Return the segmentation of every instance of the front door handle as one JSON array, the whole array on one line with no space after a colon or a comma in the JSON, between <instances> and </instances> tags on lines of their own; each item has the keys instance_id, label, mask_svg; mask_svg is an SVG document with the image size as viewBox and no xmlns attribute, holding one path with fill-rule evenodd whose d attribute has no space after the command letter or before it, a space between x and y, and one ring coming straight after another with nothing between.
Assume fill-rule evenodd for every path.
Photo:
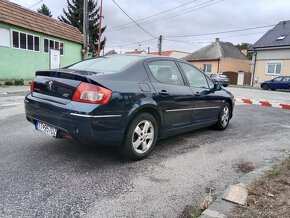
<instances>
[{"instance_id":1,"label":"front door handle","mask_svg":"<svg viewBox=\"0 0 290 218\"><path fill-rule=\"evenodd\" d=\"M169 94L166 90L162 90L162 91L158 93L163 97L167 97Z\"/></svg>"},{"instance_id":2,"label":"front door handle","mask_svg":"<svg viewBox=\"0 0 290 218\"><path fill-rule=\"evenodd\" d=\"M201 96L201 93L200 92L196 92L195 95L195 96L199 97L197 96Z\"/></svg>"}]
</instances>

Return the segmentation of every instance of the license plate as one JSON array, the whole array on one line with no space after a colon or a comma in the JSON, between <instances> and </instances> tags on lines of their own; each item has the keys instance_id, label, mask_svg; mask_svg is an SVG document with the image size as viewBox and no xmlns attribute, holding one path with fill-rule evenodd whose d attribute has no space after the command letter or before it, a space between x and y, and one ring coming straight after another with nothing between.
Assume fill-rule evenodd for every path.
<instances>
[{"instance_id":1,"label":"license plate","mask_svg":"<svg viewBox=\"0 0 290 218\"><path fill-rule=\"evenodd\" d=\"M45 123L38 121L36 123L36 129L51 136L56 137L57 135L57 129L54 127Z\"/></svg>"}]
</instances>

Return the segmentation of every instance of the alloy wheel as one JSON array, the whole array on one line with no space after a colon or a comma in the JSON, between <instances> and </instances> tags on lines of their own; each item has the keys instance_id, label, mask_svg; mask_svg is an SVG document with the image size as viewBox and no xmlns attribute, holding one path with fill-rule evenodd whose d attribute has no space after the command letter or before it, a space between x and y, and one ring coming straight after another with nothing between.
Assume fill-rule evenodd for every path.
<instances>
[{"instance_id":1,"label":"alloy wheel","mask_svg":"<svg viewBox=\"0 0 290 218\"><path fill-rule=\"evenodd\" d=\"M228 106L226 106L225 108L224 106L223 113L221 120L221 123L223 127L226 127L228 125L229 119L230 113L229 115L230 111Z\"/></svg>"},{"instance_id":2,"label":"alloy wheel","mask_svg":"<svg viewBox=\"0 0 290 218\"><path fill-rule=\"evenodd\" d=\"M154 135L155 133L153 124L148 120L143 120L137 125L133 133L132 138L132 143L134 151L139 154L143 154L149 150L153 143L155 135L154 137Z\"/></svg>"}]
</instances>

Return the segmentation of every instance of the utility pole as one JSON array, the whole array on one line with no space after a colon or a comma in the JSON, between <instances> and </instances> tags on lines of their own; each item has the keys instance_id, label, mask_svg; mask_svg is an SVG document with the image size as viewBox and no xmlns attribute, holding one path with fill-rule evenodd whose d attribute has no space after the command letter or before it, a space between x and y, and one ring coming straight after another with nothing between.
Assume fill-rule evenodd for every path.
<instances>
[{"instance_id":1,"label":"utility pole","mask_svg":"<svg viewBox=\"0 0 290 218\"><path fill-rule=\"evenodd\" d=\"M162 43L163 37L164 36L160 35L158 41L158 52L160 56L162 53Z\"/></svg>"},{"instance_id":2,"label":"utility pole","mask_svg":"<svg viewBox=\"0 0 290 218\"><path fill-rule=\"evenodd\" d=\"M99 35L98 50L98 55L100 58L101 48L101 38L102 30L101 32L102 24L102 17L103 19L102 10L102 1L104 0L100 0L100 17L99 28L99 32L98 36Z\"/></svg>"},{"instance_id":3,"label":"utility pole","mask_svg":"<svg viewBox=\"0 0 290 218\"><path fill-rule=\"evenodd\" d=\"M89 45L88 47L89 38L88 23L88 0L84 0L83 3L84 1L83 10L83 58L84 60L88 58L88 54L89 48L88 49Z\"/></svg>"}]
</instances>

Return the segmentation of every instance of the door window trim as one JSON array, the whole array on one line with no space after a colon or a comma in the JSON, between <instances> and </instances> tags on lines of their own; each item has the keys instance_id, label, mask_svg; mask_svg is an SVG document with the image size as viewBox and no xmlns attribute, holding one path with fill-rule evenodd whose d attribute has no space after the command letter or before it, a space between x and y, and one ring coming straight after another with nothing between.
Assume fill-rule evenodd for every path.
<instances>
[{"instance_id":1,"label":"door window trim","mask_svg":"<svg viewBox=\"0 0 290 218\"><path fill-rule=\"evenodd\" d=\"M209 77L202 71L193 65L192 64L181 61L177 61L177 63L179 67L182 72L183 76L184 77L186 81L186 85L190 87L197 88L201 88L209 90L211 89L209 84L208 81ZM186 75L186 74L180 64L182 63L183 64L189 65L189 66L194 68L202 74L204 75L202 76L204 76L208 86L208 88L202 87L191 86Z\"/></svg>"},{"instance_id":2,"label":"door window trim","mask_svg":"<svg viewBox=\"0 0 290 218\"><path fill-rule=\"evenodd\" d=\"M159 58L161 59L155 59L143 61L145 62L143 63L148 76L149 76L149 80L152 82L150 78L152 77L155 81L161 84L163 84L175 86L184 86L184 87L188 86L187 81L183 74L179 65L174 59L165 59ZM156 79L151 70L149 66L150 63L154 62L158 62L159 61L169 61L173 62L176 66L180 74L183 81L183 85L179 84L171 84L160 82L160 81ZM150 73L150 77L149 75Z\"/></svg>"}]
</instances>

